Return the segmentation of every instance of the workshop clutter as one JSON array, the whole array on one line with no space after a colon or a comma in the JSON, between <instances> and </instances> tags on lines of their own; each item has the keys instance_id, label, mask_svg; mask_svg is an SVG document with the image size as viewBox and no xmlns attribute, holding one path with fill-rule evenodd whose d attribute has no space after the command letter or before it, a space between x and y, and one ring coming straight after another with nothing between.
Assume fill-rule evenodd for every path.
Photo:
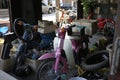
<instances>
[{"instance_id":1,"label":"workshop clutter","mask_svg":"<svg viewBox=\"0 0 120 80\"><path fill-rule=\"evenodd\" d=\"M74 27L76 28L73 28L73 32L79 32L81 27L81 26L86 27L85 29L85 33L86 35L90 35L91 36L97 32L97 21L95 20L81 19L82 20L77 20L72 23L75 24L79 27L78 28Z\"/></svg>"},{"instance_id":2,"label":"workshop clutter","mask_svg":"<svg viewBox=\"0 0 120 80\"><path fill-rule=\"evenodd\" d=\"M56 36L55 33L56 32L50 32L52 33L47 33L41 34L43 33L40 34L41 38L42 39L40 44L39 45L39 50L48 50L52 49L54 37Z\"/></svg>"},{"instance_id":3,"label":"workshop clutter","mask_svg":"<svg viewBox=\"0 0 120 80\"><path fill-rule=\"evenodd\" d=\"M112 52L113 44L109 44L108 46L107 44L106 50L109 51L109 62L111 65L112 59Z\"/></svg>"},{"instance_id":4,"label":"workshop clutter","mask_svg":"<svg viewBox=\"0 0 120 80\"><path fill-rule=\"evenodd\" d=\"M54 21L41 20L43 21L38 21L38 27L39 25L38 30L38 32L43 33L50 33L55 31L56 27L53 22Z\"/></svg>"}]
</instances>

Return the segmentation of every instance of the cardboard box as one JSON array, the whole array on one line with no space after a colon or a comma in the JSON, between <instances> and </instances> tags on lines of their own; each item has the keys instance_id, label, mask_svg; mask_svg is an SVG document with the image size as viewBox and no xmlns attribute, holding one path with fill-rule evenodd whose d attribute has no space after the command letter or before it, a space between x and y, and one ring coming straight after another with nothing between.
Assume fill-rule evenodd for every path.
<instances>
[{"instance_id":1,"label":"cardboard box","mask_svg":"<svg viewBox=\"0 0 120 80\"><path fill-rule=\"evenodd\" d=\"M55 27L54 26L53 21L50 21L45 20L41 21L38 21L38 27L39 25L38 30L38 32L43 33L50 33L54 31L55 31Z\"/></svg>"},{"instance_id":2,"label":"cardboard box","mask_svg":"<svg viewBox=\"0 0 120 80\"><path fill-rule=\"evenodd\" d=\"M4 60L0 58L0 69L7 72L11 71L13 66L13 62L12 58L6 59Z\"/></svg>"},{"instance_id":3,"label":"cardboard box","mask_svg":"<svg viewBox=\"0 0 120 80\"><path fill-rule=\"evenodd\" d=\"M39 66L41 62L42 61L37 60L33 60L33 59L26 58L26 62L25 63L29 65L30 65L34 72L36 72L37 71Z\"/></svg>"}]
</instances>

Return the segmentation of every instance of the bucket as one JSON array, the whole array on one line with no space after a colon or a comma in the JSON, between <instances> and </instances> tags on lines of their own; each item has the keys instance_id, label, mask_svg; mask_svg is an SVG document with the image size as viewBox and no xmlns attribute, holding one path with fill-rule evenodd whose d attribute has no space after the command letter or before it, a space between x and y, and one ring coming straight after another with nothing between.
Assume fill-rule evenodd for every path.
<instances>
[{"instance_id":1,"label":"bucket","mask_svg":"<svg viewBox=\"0 0 120 80\"><path fill-rule=\"evenodd\" d=\"M106 49L109 53L109 62L111 65L112 55L112 48L113 44L109 44L106 48Z\"/></svg>"}]
</instances>

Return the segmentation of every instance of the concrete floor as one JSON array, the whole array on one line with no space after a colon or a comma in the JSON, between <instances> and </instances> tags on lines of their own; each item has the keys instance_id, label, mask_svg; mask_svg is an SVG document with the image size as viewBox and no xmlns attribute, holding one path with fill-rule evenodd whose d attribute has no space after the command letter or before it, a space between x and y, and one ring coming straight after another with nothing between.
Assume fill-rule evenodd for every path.
<instances>
[{"instance_id":1,"label":"concrete floor","mask_svg":"<svg viewBox=\"0 0 120 80\"><path fill-rule=\"evenodd\" d=\"M0 80L18 80L16 78L12 76L1 70L0 71Z\"/></svg>"}]
</instances>

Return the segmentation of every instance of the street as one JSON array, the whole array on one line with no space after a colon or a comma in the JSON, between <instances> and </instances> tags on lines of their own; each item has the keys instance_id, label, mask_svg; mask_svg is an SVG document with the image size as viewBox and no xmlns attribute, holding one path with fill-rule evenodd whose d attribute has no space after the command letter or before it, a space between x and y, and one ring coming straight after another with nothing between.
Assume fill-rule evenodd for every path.
<instances>
[{"instance_id":1,"label":"street","mask_svg":"<svg viewBox=\"0 0 120 80\"><path fill-rule=\"evenodd\" d=\"M8 9L0 9L0 20L7 21L5 20L9 20L9 16ZM46 20L55 22L56 20L56 18L55 13L51 13L53 14L43 14L42 16L42 20Z\"/></svg>"},{"instance_id":2,"label":"street","mask_svg":"<svg viewBox=\"0 0 120 80\"><path fill-rule=\"evenodd\" d=\"M43 14L42 16L42 20L46 20L56 22L56 18L55 13L51 13L53 14Z\"/></svg>"}]
</instances>

